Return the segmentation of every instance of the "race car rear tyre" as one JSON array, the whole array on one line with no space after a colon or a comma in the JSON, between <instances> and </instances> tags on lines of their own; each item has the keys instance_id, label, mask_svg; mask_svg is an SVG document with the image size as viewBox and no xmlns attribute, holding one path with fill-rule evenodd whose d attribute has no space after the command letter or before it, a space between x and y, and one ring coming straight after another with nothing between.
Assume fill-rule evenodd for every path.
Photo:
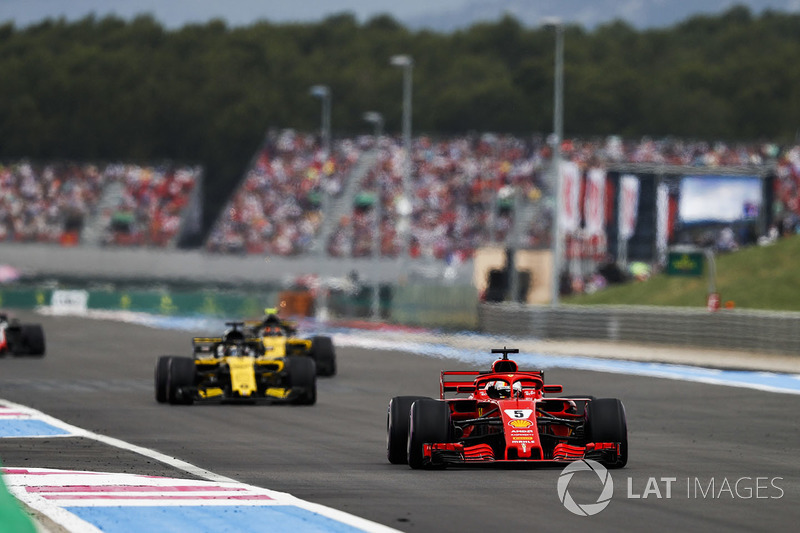
<instances>
[{"instance_id":1,"label":"race car rear tyre","mask_svg":"<svg viewBox=\"0 0 800 533\"><path fill-rule=\"evenodd\" d=\"M192 395L181 390L195 385L196 367L193 359L188 357L170 357L167 366L167 399L170 404L180 404L189 405L193 403L193 399Z\"/></svg>"},{"instance_id":2,"label":"race car rear tyre","mask_svg":"<svg viewBox=\"0 0 800 533\"><path fill-rule=\"evenodd\" d=\"M427 443L442 443L449 442L451 433L450 429L451 425L450 409L447 403L430 399L422 399L414 402L411 407L409 421L409 431L407 451L407 458L409 466L414 469L426 467L435 467L444 465L426 464L423 457L423 445Z\"/></svg>"},{"instance_id":3,"label":"race car rear tyre","mask_svg":"<svg viewBox=\"0 0 800 533\"><path fill-rule=\"evenodd\" d=\"M292 403L299 405L312 405L316 403L316 376L317 374L316 365L313 359L303 356L293 356L287 358L289 370L289 378L292 389L299 389L301 393Z\"/></svg>"},{"instance_id":4,"label":"race car rear tyre","mask_svg":"<svg viewBox=\"0 0 800 533\"><path fill-rule=\"evenodd\" d=\"M622 468L627 464L628 452L627 421L623 404L619 399L611 398L603 398L590 401L586 409L587 423L586 435L589 442L611 442L620 443L620 451L617 461L599 461L608 468Z\"/></svg>"},{"instance_id":5,"label":"race car rear tyre","mask_svg":"<svg viewBox=\"0 0 800 533\"><path fill-rule=\"evenodd\" d=\"M168 392L168 369L171 358L171 356L160 356L157 360L155 368L155 397L158 403L163 403L167 402Z\"/></svg>"},{"instance_id":6,"label":"race car rear tyre","mask_svg":"<svg viewBox=\"0 0 800 533\"><path fill-rule=\"evenodd\" d=\"M333 342L331 338L326 336L313 336L310 352L311 356L316 362L317 375L324 376L331 376L335 375L337 370L335 352Z\"/></svg>"},{"instance_id":7,"label":"race car rear tyre","mask_svg":"<svg viewBox=\"0 0 800 533\"><path fill-rule=\"evenodd\" d=\"M45 354L45 340L42 326L38 324L21 325L21 340L27 355L42 356Z\"/></svg>"},{"instance_id":8,"label":"race car rear tyre","mask_svg":"<svg viewBox=\"0 0 800 533\"><path fill-rule=\"evenodd\" d=\"M407 464L407 453L410 411L412 405L416 400L425 399L431 399L421 396L399 396L391 399L389 403L387 417L387 457L390 463L395 464Z\"/></svg>"}]
</instances>

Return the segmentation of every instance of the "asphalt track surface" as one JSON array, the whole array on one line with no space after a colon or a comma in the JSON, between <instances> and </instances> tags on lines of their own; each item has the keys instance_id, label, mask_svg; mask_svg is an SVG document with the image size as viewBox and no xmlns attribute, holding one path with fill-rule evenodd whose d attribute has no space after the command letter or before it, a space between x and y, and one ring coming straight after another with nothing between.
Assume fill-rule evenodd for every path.
<instances>
[{"instance_id":1,"label":"asphalt track surface","mask_svg":"<svg viewBox=\"0 0 800 533\"><path fill-rule=\"evenodd\" d=\"M800 396L672 380L560 369L546 370L547 382L564 384L566 392L621 398L627 409L631 457L627 468L613 471L614 497L601 513L587 517L572 515L560 502L556 488L561 468L453 468L442 471L418 471L388 463L385 456L386 407L391 396L409 394L436 396L440 369L467 369L452 362L399 352L338 348L339 374L319 381L316 406L174 406L157 404L153 392L153 365L158 354L188 354L190 334L112 322L18 313L19 318L44 324L49 349L45 358L0 358L0 398L32 407L81 428L149 448L245 483L281 491L405 531L729 531L795 531L800 519L800 462L797 458L800 439ZM0 439L0 458L7 467L37 467L187 477L186 473L139 455L84 438ZM600 492L597 478L580 472L569 485L570 494L580 503L594 503Z\"/></svg>"}]
</instances>

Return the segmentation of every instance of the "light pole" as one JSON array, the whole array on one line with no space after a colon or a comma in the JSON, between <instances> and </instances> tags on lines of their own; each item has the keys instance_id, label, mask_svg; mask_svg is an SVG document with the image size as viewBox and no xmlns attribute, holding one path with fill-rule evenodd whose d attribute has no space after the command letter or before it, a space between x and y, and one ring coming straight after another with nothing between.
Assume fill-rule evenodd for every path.
<instances>
[{"instance_id":1,"label":"light pole","mask_svg":"<svg viewBox=\"0 0 800 533\"><path fill-rule=\"evenodd\" d=\"M544 22L545 26L554 26L556 39L555 46L554 112L553 117L554 143L552 156L553 160L551 167L554 175L553 180L555 188L555 201L552 232L553 249L551 299L551 306L559 306L561 265L563 252L563 242L561 232L561 212L564 200L561 179L561 144L563 136L563 25L561 20L557 18L547 18Z\"/></svg>"},{"instance_id":2,"label":"light pole","mask_svg":"<svg viewBox=\"0 0 800 533\"><path fill-rule=\"evenodd\" d=\"M376 184L375 202L373 207L374 211L375 219L373 231L373 245L372 249L375 277L376 277L373 288L372 301L372 318L377 321L380 317L380 284L377 276L380 270L379 265L381 250L381 228L382 210L381 195L382 189L380 181L380 174L377 175ZM363 114L363 120L374 124L374 136L376 141L382 134L383 123L384 121L382 114L374 111L370 111Z\"/></svg>"},{"instance_id":3,"label":"light pole","mask_svg":"<svg viewBox=\"0 0 800 533\"><path fill-rule=\"evenodd\" d=\"M317 247L319 271L319 285L317 295L316 315L319 320L326 321L328 313L327 308L327 288L324 279L324 273L321 266L324 262L326 245L325 241L329 201L327 184L323 182L322 176L320 176L320 197L322 216L322 222L319 229ZM326 159L330 155L331 105L331 92L329 87L325 85L315 85L310 88L310 94L315 97L320 98L322 102L321 131L323 154Z\"/></svg>"},{"instance_id":4,"label":"light pole","mask_svg":"<svg viewBox=\"0 0 800 533\"><path fill-rule=\"evenodd\" d=\"M413 58L408 55L393 55L390 60L390 65L403 68L403 118L402 131L405 154L405 161L403 177L403 200L400 211L401 218L400 225L404 233L402 254L405 259L410 258L410 242L411 238L410 217L413 207L411 185L412 157L411 148L412 89Z\"/></svg>"},{"instance_id":5,"label":"light pole","mask_svg":"<svg viewBox=\"0 0 800 533\"><path fill-rule=\"evenodd\" d=\"M374 136L376 140L382 135L383 131L384 118L382 114L378 112L372 111L368 111L363 114L363 119L368 122L372 123L374 126Z\"/></svg>"},{"instance_id":6,"label":"light pole","mask_svg":"<svg viewBox=\"0 0 800 533\"><path fill-rule=\"evenodd\" d=\"M329 87L325 85L313 85L310 90L310 94L321 99L322 103L321 124L321 128L322 146L326 156L330 153L331 121L331 91Z\"/></svg>"}]
</instances>

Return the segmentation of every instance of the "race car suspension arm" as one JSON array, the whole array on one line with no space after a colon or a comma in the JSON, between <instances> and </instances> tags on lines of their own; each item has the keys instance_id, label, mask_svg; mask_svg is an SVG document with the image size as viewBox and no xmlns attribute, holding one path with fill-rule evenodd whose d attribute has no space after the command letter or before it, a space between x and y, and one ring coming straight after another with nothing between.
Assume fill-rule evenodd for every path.
<instances>
[{"instance_id":1,"label":"race car suspension arm","mask_svg":"<svg viewBox=\"0 0 800 533\"><path fill-rule=\"evenodd\" d=\"M471 419L454 421L454 425L463 425L486 424L491 425L498 424L502 425L502 419L498 417L489 418L489 416L499 411L500 410L496 407L476 418Z\"/></svg>"},{"instance_id":2,"label":"race car suspension arm","mask_svg":"<svg viewBox=\"0 0 800 533\"><path fill-rule=\"evenodd\" d=\"M453 423L458 426L475 425L502 425L502 419L498 417L488 418L480 417L478 418L463 420L454 421Z\"/></svg>"},{"instance_id":3,"label":"race car suspension arm","mask_svg":"<svg viewBox=\"0 0 800 533\"><path fill-rule=\"evenodd\" d=\"M576 426L574 427L580 426L584 424L583 420L566 419L557 417L540 409L536 409L539 416L537 416L537 423L550 423L554 422L565 425Z\"/></svg>"}]
</instances>

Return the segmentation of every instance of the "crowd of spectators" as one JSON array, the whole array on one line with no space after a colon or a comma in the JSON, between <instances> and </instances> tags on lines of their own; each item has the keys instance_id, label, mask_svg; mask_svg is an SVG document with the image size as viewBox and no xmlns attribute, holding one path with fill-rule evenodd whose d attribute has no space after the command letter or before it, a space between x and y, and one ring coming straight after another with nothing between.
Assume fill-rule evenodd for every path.
<instances>
[{"instance_id":1,"label":"crowd of spectators","mask_svg":"<svg viewBox=\"0 0 800 533\"><path fill-rule=\"evenodd\" d=\"M209 234L205 247L209 252L293 256L312 253L322 232L330 235L323 248L333 257L367 257L373 255L378 198L380 202L380 254L397 257L408 243L412 256L457 261L469 258L476 248L495 243L504 244L516 228L520 247L549 247L553 190L549 170L553 144L546 137L479 134L443 139L421 136L412 139L411 202L405 198L404 180L406 157L401 139L389 136L340 139L325 150L314 135L285 130L270 134ZM103 230L101 244L128 246L167 246L173 243L202 169L184 167L58 163L38 165L24 161L0 167L0 241L77 244L86 223L99 220ZM780 233L795 232L800 226L800 145L781 149L774 144L752 143L732 144L663 139L624 140L614 136L601 139L569 139L560 144L563 157L578 164L581 169L624 163L716 167L776 164L775 195L776 230ZM322 231L326 207L342 196L347 180L363 154L374 152L375 162L367 171L358 192L355 208L332 221L329 233ZM535 206L535 216L522 217L523 226L515 228L514 206ZM111 204L98 205L109 184L117 184L118 194Z\"/></svg>"},{"instance_id":2,"label":"crowd of spectators","mask_svg":"<svg viewBox=\"0 0 800 533\"><path fill-rule=\"evenodd\" d=\"M532 145L514 137L486 135L480 137L438 141L425 136L415 139L412 152L413 171L410 251L411 256L457 260L469 257L475 248L493 242L504 242L511 228L513 205L513 191L518 188L527 198L541 198L544 178L544 161L533 149ZM381 232L381 255L396 256L403 248L404 165L405 153L398 141L384 137L378 144L378 163L370 172L363 185L364 191L372 198L380 197L382 209ZM337 242L328 249L333 256L349 255L357 257L371 255L375 221L374 203L367 208L357 208L354 213L352 239L341 238L349 233L342 227L337 233ZM542 234L524 232L530 242L543 238Z\"/></svg>"},{"instance_id":3,"label":"crowd of spectators","mask_svg":"<svg viewBox=\"0 0 800 533\"><path fill-rule=\"evenodd\" d=\"M105 173L109 180L121 183L121 190L115 205L105 209L100 214L104 231L102 245L142 246L166 247L171 244L180 229L181 221L200 172L199 168L166 166L146 167L119 164L107 166Z\"/></svg>"},{"instance_id":4,"label":"crowd of spectators","mask_svg":"<svg viewBox=\"0 0 800 533\"><path fill-rule=\"evenodd\" d=\"M206 247L209 251L295 255L308 252L319 235L323 217L320 196L326 189L333 199L340 194L345 179L359 157L368 150L377 150L377 161L364 178L354 210L334 221L329 242L323 243L329 255L360 257L373 255L376 219L375 198L381 198L380 247L382 256L397 256L405 246L404 187L405 152L400 138L387 137L337 141L331 154L324 155L315 137L285 130L264 148L213 231ZM519 229L519 245L527 247L549 246L553 191L549 169L553 145L544 137L521 138L507 135L485 134L437 140L423 135L412 140L412 187L409 243L411 256L455 260L469 258L476 248L493 243L504 243L513 230L513 211L517 193L523 206L539 206L535 217L529 217ZM775 144L732 144L646 138L633 141L614 136L602 139L570 139L561 144L562 157L577 163L580 169L623 163L714 167L721 166L759 166L789 155L800 161L800 149L782 153ZM784 191L786 180L779 180L776 186L797 200L797 189ZM789 209L800 214L796 204Z\"/></svg>"},{"instance_id":5,"label":"crowd of spectators","mask_svg":"<svg viewBox=\"0 0 800 533\"><path fill-rule=\"evenodd\" d=\"M347 140L335 142L329 154L317 143L314 136L296 133L290 129L270 135L265 145L254 158L254 162L210 233L206 247L209 252L259 254L291 256L310 252L321 226L323 193L333 198L341 194L343 182L363 152L355 142Z\"/></svg>"},{"instance_id":6,"label":"crowd of spectators","mask_svg":"<svg viewBox=\"0 0 800 533\"><path fill-rule=\"evenodd\" d=\"M786 235L800 233L800 146L794 146L784 152L778 162L775 183L776 223L774 228L776 235Z\"/></svg>"},{"instance_id":7,"label":"crowd of spectators","mask_svg":"<svg viewBox=\"0 0 800 533\"><path fill-rule=\"evenodd\" d=\"M39 166L25 161L0 167L0 241L59 243L68 244L75 242L84 220L92 211L100 198L105 180L102 172L97 166L62 163Z\"/></svg>"},{"instance_id":8,"label":"crowd of spectators","mask_svg":"<svg viewBox=\"0 0 800 533\"><path fill-rule=\"evenodd\" d=\"M199 174L199 169L148 167L115 164L103 166L65 162L42 164L21 161L0 167L0 242L33 242L72 245L80 244L83 227L99 218L105 232L104 244L167 246L178 231L182 214ZM121 183L121 193L118 203L99 213L100 201L107 187L114 182Z\"/></svg>"}]
</instances>

